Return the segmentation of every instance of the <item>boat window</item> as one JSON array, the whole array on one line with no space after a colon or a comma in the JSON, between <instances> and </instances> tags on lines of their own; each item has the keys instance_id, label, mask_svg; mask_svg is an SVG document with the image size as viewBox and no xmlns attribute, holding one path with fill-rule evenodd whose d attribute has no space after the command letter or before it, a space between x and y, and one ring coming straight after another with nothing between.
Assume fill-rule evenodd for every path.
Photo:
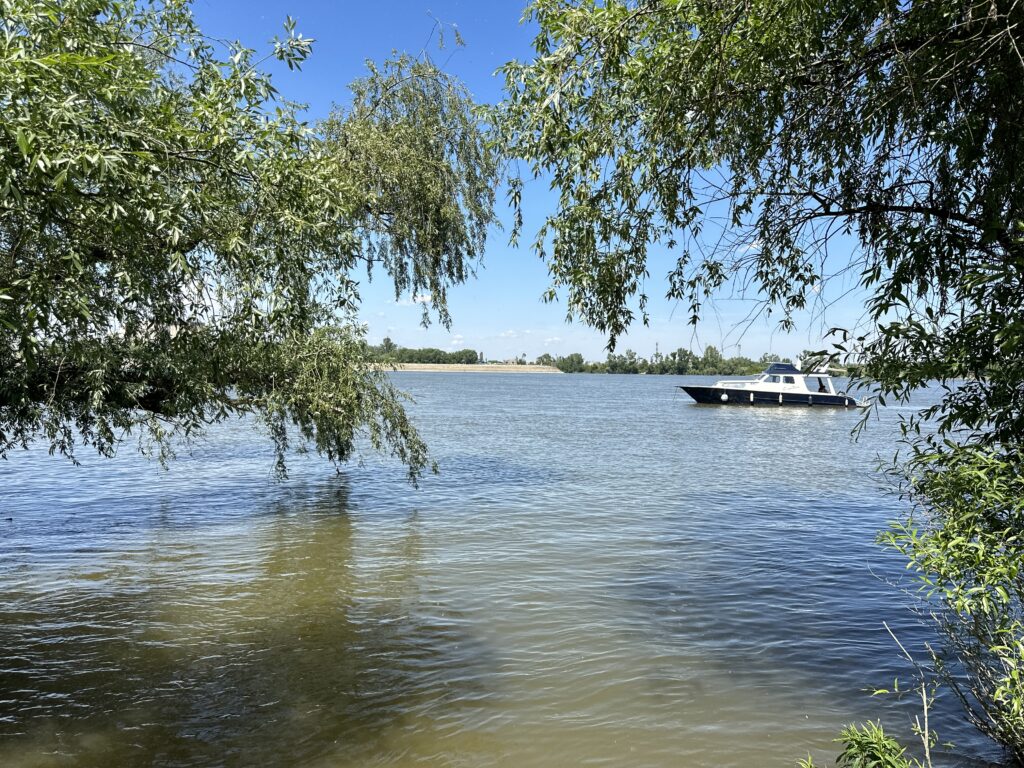
<instances>
[{"instance_id":1,"label":"boat window","mask_svg":"<svg viewBox=\"0 0 1024 768\"><path fill-rule=\"evenodd\" d=\"M771 375L769 378L770 383L777 384L780 382L780 377L777 375Z\"/></svg>"},{"instance_id":2,"label":"boat window","mask_svg":"<svg viewBox=\"0 0 1024 768\"><path fill-rule=\"evenodd\" d=\"M793 376L784 376L782 381L786 384L794 384L795 380Z\"/></svg>"},{"instance_id":3,"label":"boat window","mask_svg":"<svg viewBox=\"0 0 1024 768\"><path fill-rule=\"evenodd\" d=\"M825 393L828 391L824 379L819 377L817 378L818 384L818 393Z\"/></svg>"}]
</instances>

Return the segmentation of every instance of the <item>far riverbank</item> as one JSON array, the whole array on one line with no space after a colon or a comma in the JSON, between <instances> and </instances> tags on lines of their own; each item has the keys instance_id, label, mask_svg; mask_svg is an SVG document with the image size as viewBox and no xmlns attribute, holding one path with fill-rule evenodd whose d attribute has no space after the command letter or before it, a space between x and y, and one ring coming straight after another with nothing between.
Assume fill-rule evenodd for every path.
<instances>
[{"instance_id":1,"label":"far riverbank","mask_svg":"<svg viewBox=\"0 0 1024 768\"><path fill-rule=\"evenodd\" d=\"M551 373L558 374L563 373L553 366L526 364L528 365L506 364L438 364L404 363L395 365L395 370L406 371L435 372L503 373Z\"/></svg>"}]
</instances>

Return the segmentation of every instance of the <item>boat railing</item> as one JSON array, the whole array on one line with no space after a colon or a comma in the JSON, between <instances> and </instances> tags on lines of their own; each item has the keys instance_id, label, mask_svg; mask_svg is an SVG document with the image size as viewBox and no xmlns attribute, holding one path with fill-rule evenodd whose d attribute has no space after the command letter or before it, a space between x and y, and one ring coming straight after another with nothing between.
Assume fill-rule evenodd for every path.
<instances>
[{"instance_id":1,"label":"boat railing","mask_svg":"<svg viewBox=\"0 0 1024 768\"><path fill-rule=\"evenodd\" d=\"M714 385L716 387L731 388L745 388L749 385L762 383L760 377L756 378L748 379L729 379L716 381Z\"/></svg>"}]
</instances>

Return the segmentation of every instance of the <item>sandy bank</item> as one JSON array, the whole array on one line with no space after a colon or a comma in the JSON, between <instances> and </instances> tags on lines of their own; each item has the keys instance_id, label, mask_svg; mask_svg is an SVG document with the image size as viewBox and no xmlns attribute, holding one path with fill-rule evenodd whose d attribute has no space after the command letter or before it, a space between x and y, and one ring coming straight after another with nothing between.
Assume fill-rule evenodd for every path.
<instances>
[{"instance_id":1,"label":"sandy bank","mask_svg":"<svg viewBox=\"0 0 1024 768\"><path fill-rule=\"evenodd\" d=\"M558 369L552 366L503 364L398 364L395 369L404 371L447 372L490 373L561 373Z\"/></svg>"}]
</instances>

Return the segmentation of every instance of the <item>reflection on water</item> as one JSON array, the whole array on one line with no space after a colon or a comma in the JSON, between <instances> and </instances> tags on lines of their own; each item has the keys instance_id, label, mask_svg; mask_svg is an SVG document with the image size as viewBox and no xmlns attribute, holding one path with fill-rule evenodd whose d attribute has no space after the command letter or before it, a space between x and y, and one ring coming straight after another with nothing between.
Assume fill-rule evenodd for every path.
<instances>
[{"instance_id":1,"label":"reflection on water","mask_svg":"<svg viewBox=\"0 0 1024 768\"><path fill-rule=\"evenodd\" d=\"M321 490L311 500L240 527L226 523L168 537L159 527L132 552L96 552L63 572L57 564L44 564L42 580L28 568L15 569L14 580L4 591L4 621L0 633L7 656L0 672L4 739L0 760L3 765L38 764L44 756L74 755L80 765L252 763L308 765L331 755L359 765L390 751L389 744L440 709L471 707L486 697L475 681L441 680L439 671L467 661L464 649L472 645L453 616L408 609L417 599L416 569L421 545L415 520L406 520L401 535L376 552L373 573L356 573L353 525L342 496Z\"/></svg>"},{"instance_id":2,"label":"reflection on water","mask_svg":"<svg viewBox=\"0 0 1024 768\"><path fill-rule=\"evenodd\" d=\"M296 461L291 482L278 486L268 477L269 455L244 424L230 424L167 472L130 456L77 469L37 453L18 456L0 470L0 644L0 764L5 766L216 765L670 766L791 765L808 753L834 755L831 739L844 722L882 715L893 729L905 732L914 704L868 698L862 690L906 674L881 621L912 645L925 639L898 593L877 578L897 575L902 563L880 555L870 540L896 509L874 471L874 456L893 450L891 417L855 446L847 438L856 415L841 411L699 408L677 394L669 377L560 377L397 374L399 384L417 395L416 416L443 468L417 492L406 487L400 468L370 460L338 478L317 461ZM969 748L985 748L944 703L934 715L942 736Z\"/></svg>"}]
</instances>

